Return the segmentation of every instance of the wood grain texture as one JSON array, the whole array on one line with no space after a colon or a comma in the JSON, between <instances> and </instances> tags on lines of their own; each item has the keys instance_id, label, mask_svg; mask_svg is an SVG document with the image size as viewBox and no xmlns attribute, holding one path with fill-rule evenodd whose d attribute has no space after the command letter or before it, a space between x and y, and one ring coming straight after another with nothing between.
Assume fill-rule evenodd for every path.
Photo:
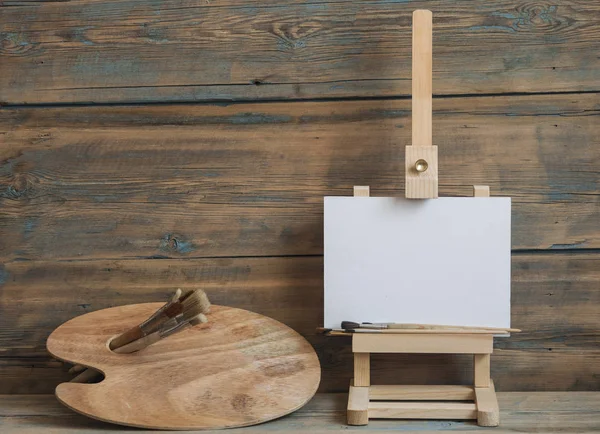
<instances>
[{"instance_id":1,"label":"wood grain texture","mask_svg":"<svg viewBox=\"0 0 600 434\"><path fill-rule=\"evenodd\" d=\"M358 197L369 197L370 195L370 187L368 186L354 186L353 189L353 196Z\"/></svg>"},{"instance_id":2,"label":"wood grain texture","mask_svg":"<svg viewBox=\"0 0 600 434\"><path fill-rule=\"evenodd\" d=\"M412 15L412 72L411 76L412 90L411 94L412 108L411 112L412 118L412 146L418 146L429 147L433 146L432 137L432 39L433 32L432 25L432 14L430 10L415 10Z\"/></svg>"},{"instance_id":3,"label":"wood grain texture","mask_svg":"<svg viewBox=\"0 0 600 434\"><path fill-rule=\"evenodd\" d=\"M459 419L477 419L476 405L472 403L441 402L437 403L427 402L392 402L388 403L380 402L370 402L368 411L369 417L375 418L400 419L433 419L437 420L446 419L454 420Z\"/></svg>"},{"instance_id":4,"label":"wood grain texture","mask_svg":"<svg viewBox=\"0 0 600 434\"><path fill-rule=\"evenodd\" d=\"M438 197L439 186L438 169L438 146L405 146L405 163L404 167L405 181L405 197L411 199L433 199ZM424 160L427 165L427 169L423 172L417 171L417 161Z\"/></svg>"},{"instance_id":5,"label":"wood grain texture","mask_svg":"<svg viewBox=\"0 0 600 434\"><path fill-rule=\"evenodd\" d=\"M432 354L446 353L453 354L490 354L493 350L493 336L481 334L430 334L408 333L397 334L355 333L352 337L352 348L355 353L409 353Z\"/></svg>"},{"instance_id":6,"label":"wood grain texture","mask_svg":"<svg viewBox=\"0 0 600 434\"><path fill-rule=\"evenodd\" d=\"M485 185L474 185L473 188L473 197L490 197L490 190L489 186Z\"/></svg>"},{"instance_id":7,"label":"wood grain texture","mask_svg":"<svg viewBox=\"0 0 600 434\"><path fill-rule=\"evenodd\" d=\"M497 427L500 423L500 412L496 393L493 382L489 382L488 387L475 387L475 397L477 408L477 421L479 426L490 427Z\"/></svg>"},{"instance_id":8,"label":"wood grain texture","mask_svg":"<svg viewBox=\"0 0 600 434\"><path fill-rule=\"evenodd\" d=\"M174 287L188 288L203 287L214 303L251 310L282 322L305 336L317 351L323 370L322 391L346 391L353 372L353 358L350 339L325 337L315 334L315 326L323 322L322 300L323 274L321 257L291 257L287 258L225 258L221 259L52 261L15 261L4 264L2 271L4 280L0 287L0 389L4 393L51 393L56 385L71 378L59 363L48 360L44 345L49 333L60 324L82 313L122 304L163 301L171 295ZM597 390L600 386L597 371L599 352L600 282L600 259L596 253L554 252L550 254L517 254L513 255L512 324L524 331L507 338L497 338L491 364L493 378L498 390L548 390ZM374 355L371 364L371 384L468 384L473 382L473 357L456 355Z\"/></svg>"},{"instance_id":9,"label":"wood grain texture","mask_svg":"<svg viewBox=\"0 0 600 434\"><path fill-rule=\"evenodd\" d=\"M370 387L369 394L369 399L373 401L381 400L382 401L406 400L417 401L437 401L441 400L458 401L472 401L476 398L473 386L459 385L445 385L439 386L431 385L427 386L419 385L375 385Z\"/></svg>"},{"instance_id":10,"label":"wood grain texture","mask_svg":"<svg viewBox=\"0 0 600 434\"><path fill-rule=\"evenodd\" d=\"M365 387L370 386L370 353L362 353L354 352L354 373L352 381L352 386L359 387Z\"/></svg>"},{"instance_id":11,"label":"wood grain texture","mask_svg":"<svg viewBox=\"0 0 600 434\"><path fill-rule=\"evenodd\" d=\"M434 94L458 94L600 90L600 60L597 55L600 4L582 0L567 0L557 3L499 0L473 5L472 1L411 1L338 2L322 1L279 3L189 0L153 0L146 2L77 0L65 2L42 2L31 5L3 8L0 23L2 30L0 97L1 104L92 102L137 102L304 98L406 95L410 93L411 11L422 8L434 11ZM24 0L3 0L4 4L25 4Z\"/></svg>"},{"instance_id":12,"label":"wood grain texture","mask_svg":"<svg viewBox=\"0 0 600 434\"><path fill-rule=\"evenodd\" d=\"M0 259L49 259L254 256L322 254L323 195L352 195L353 185L370 185L372 196L403 195L404 144L410 142L410 101L359 101L349 102L246 104L227 105L57 108L0 110L0 199ZM598 94L545 96L442 99L434 107L434 140L439 147L439 191L442 196L454 195L471 196L473 183L490 185L494 195L513 197L512 242L513 249L571 249L600 247L600 193L600 132Z\"/></svg>"},{"instance_id":13,"label":"wood grain texture","mask_svg":"<svg viewBox=\"0 0 600 434\"><path fill-rule=\"evenodd\" d=\"M475 354L473 364L474 362L474 383L475 387L486 388L490 387L491 358L489 354Z\"/></svg>"},{"instance_id":14,"label":"wood grain texture","mask_svg":"<svg viewBox=\"0 0 600 434\"><path fill-rule=\"evenodd\" d=\"M350 385L349 387L347 411L346 418L346 422L348 425L355 426L367 425L369 420L368 414L369 396L369 387L361 387Z\"/></svg>"},{"instance_id":15,"label":"wood grain texture","mask_svg":"<svg viewBox=\"0 0 600 434\"><path fill-rule=\"evenodd\" d=\"M498 397L501 410L502 425L492 431L496 434L540 432L549 433L582 432L598 432L598 409L600 405L600 393L588 392L499 392ZM105 434L109 428L111 433L130 434L132 429L113 426L78 415L59 404L53 395L0 395L0 428L4 434L81 434ZM290 432L299 433L348 433L348 428L345 423L345 413L348 400L346 394L317 394L307 405L289 416L262 425L238 429L239 433L265 433L281 434ZM489 429L478 427L474 422L371 420L368 427L360 428L362 433L373 434L384 432L463 432L489 434ZM212 434L217 434L223 431L203 431Z\"/></svg>"},{"instance_id":16,"label":"wood grain texture","mask_svg":"<svg viewBox=\"0 0 600 434\"><path fill-rule=\"evenodd\" d=\"M290 328L270 318L245 310L212 305L208 323L183 331L134 354L115 354L107 346L111 338L139 323L161 307L163 303L146 303L105 309L77 317L60 326L48 337L47 350L57 358L99 369L106 377L98 384L61 383L56 390L56 397L68 407L89 417L123 425L154 429L218 429L252 425L275 419L298 409L311 399L317 389L321 374L318 359L309 343Z\"/></svg>"}]
</instances>

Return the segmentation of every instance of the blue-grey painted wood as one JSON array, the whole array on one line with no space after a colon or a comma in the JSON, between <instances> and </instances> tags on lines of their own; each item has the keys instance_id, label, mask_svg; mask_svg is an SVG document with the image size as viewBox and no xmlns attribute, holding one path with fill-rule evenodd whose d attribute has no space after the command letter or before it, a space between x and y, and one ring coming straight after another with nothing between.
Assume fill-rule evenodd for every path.
<instances>
[{"instance_id":1,"label":"blue-grey painted wood","mask_svg":"<svg viewBox=\"0 0 600 434\"><path fill-rule=\"evenodd\" d=\"M404 195L404 145L410 142L410 100L386 101L204 105L15 109L0 112L0 204L1 258L5 261L13 259L60 259L306 255L320 255L323 251L323 195L351 195L353 185L370 185L373 196ZM600 125L598 119L598 94L552 96L457 98L438 100L434 106L434 140L440 150L440 195L472 195L472 184L490 184L492 195L513 197L512 249L575 249L600 247L600 192Z\"/></svg>"},{"instance_id":2,"label":"blue-grey painted wood","mask_svg":"<svg viewBox=\"0 0 600 434\"><path fill-rule=\"evenodd\" d=\"M352 374L351 340L342 337L328 338L315 334L316 327L323 324L323 257L260 258L32 261L13 261L4 265L5 282L0 287L0 393L51 393L55 385L70 378L58 363L50 361L45 348L45 340L52 330L64 322L80 314L118 305L166 300L176 287L187 288L203 287L213 303L250 310L279 320L304 335L316 348L323 369L321 391L346 391ZM598 319L600 315L600 256L590 252L553 252L549 254L515 254L512 263L512 326L524 330L507 338L497 338L492 359L492 374L498 390L599 390L600 382L597 373L600 338ZM463 355L373 355L372 384L467 384L472 382L472 357Z\"/></svg>"},{"instance_id":3,"label":"blue-grey painted wood","mask_svg":"<svg viewBox=\"0 0 600 434\"><path fill-rule=\"evenodd\" d=\"M500 0L475 3L469 0L443 1L296 2L292 3L188 0L155 0L142 2L115 0L100 1L86 0L65 2L44 2L34 5L3 8L0 20L2 42L0 52L0 102L6 104L231 100L409 95L410 87L411 12L418 8L430 8L434 14L434 94L582 91L599 90L600 70L597 42L600 31L600 6L594 1L566 0L556 4Z\"/></svg>"}]
</instances>

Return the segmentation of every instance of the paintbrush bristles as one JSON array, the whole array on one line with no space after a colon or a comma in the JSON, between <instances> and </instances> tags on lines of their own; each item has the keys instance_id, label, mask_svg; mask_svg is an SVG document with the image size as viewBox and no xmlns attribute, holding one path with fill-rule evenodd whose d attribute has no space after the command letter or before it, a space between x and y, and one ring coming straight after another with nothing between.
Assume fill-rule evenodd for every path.
<instances>
[{"instance_id":1,"label":"paintbrush bristles","mask_svg":"<svg viewBox=\"0 0 600 434\"><path fill-rule=\"evenodd\" d=\"M183 310L182 314L185 321L189 321L191 318L195 317L199 314L207 314L210 310L210 302L205 292L201 289L197 289L188 295L182 302L183 306Z\"/></svg>"},{"instance_id":2,"label":"paintbrush bristles","mask_svg":"<svg viewBox=\"0 0 600 434\"><path fill-rule=\"evenodd\" d=\"M154 332L161 328L164 322L172 318L178 317L179 315L184 314L187 310L192 309L189 315L194 316L194 305L199 302L198 297L199 297L198 292L204 292L201 290L188 290L182 291L179 287L171 299L171 300L154 313L145 321L140 326L146 335ZM203 300L200 300L200 304L203 305ZM201 309L205 309L201 305Z\"/></svg>"},{"instance_id":3,"label":"paintbrush bristles","mask_svg":"<svg viewBox=\"0 0 600 434\"><path fill-rule=\"evenodd\" d=\"M111 344L111 349L115 349L132 342L144 336L160 330L166 323L172 319L177 318L179 322L187 321L191 318L195 317L199 314L205 314L209 312L210 306L210 302L205 292L201 289L183 291L178 288L171 300L155 312L139 326L135 327L115 338Z\"/></svg>"},{"instance_id":4,"label":"paintbrush bristles","mask_svg":"<svg viewBox=\"0 0 600 434\"><path fill-rule=\"evenodd\" d=\"M208 319L204 314L200 313L195 317L191 318L188 322L190 325L194 326L209 322L208 321Z\"/></svg>"},{"instance_id":5,"label":"paintbrush bristles","mask_svg":"<svg viewBox=\"0 0 600 434\"><path fill-rule=\"evenodd\" d=\"M182 291L179 287L171 299L171 303L177 302L181 296L182 295Z\"/></svg>"}]
</instances>

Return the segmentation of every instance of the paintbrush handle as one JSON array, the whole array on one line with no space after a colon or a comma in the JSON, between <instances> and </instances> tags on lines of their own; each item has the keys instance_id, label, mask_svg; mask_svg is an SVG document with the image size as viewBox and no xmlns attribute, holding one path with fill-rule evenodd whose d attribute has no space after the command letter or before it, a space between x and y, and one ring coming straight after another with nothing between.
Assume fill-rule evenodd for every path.
<instances>
[{"instance_id":1,"label":"paintbrush handle","mask_svg":"<svg viewBox=\"0 0 600 434\"><path fill-rule=\"evenodd\" d=\"M139 326L145 334L149 334L154 332L161 328L165 322L170 320L183 312L183 305L178 301L171 301L162 307L158 310L150 317L139 325Z\"/></svg>"},{"instance_id":2,"label":"paintbrush handle","mask_svg":"<svg viewBox=\"0 0 600 434\"><path fill-rule=\"evenodd\" d=\"M134 327L114 338L109 344L109 348L114 351L116 349L128 344L141 338L145 336L145 334L139 325Z\"/></svg>"},{"instance_id":3,"label":"paintbrush handle","mask_svg":"<svg viewBox=\"0 0 600 434\"><path fill-rule=\"evenodd\" d=\"M522 330L510 328L481 327L473 326L448 326L444 325L422 324L408 324L394 323L390 323L386 325L388 329L405 329L428 330L467 330L465 331L474 330L481 330L499 332L519 332Z\"/></svg>"},{"instance_id":4,"label":"paintbrush handle","mask_svg":"<svg viewBox=\"0 0 600 434\"><path fill-rule=\"evenodd\" d=\"M73 375L76 374L77 374L87 369L85 366L76 364L77 365L72 366L68 371L68 373Z\"/></svg>"},{"instance_id":5,"label":"paintbrush handle","mask_svg":"<svg viewBox=\"0 0 600 434\"><path fill-rule=\"evenodd\" d=\"M135 341L113 350L115 353L122 354L127 354L139 351L159 341L161 337L159 332L155 332L141 338Z\"/></svg>"},{"instance_id":6,"label":"paintbrush handle","mask_svg":"<svg viewBox=\"0 0 600 434\"><path fill-rule=\"evenodd\" d=\"M187 322L181 322L177 323L171 327L154 332L138 339L123 346L113 349L114 352L120 354L127 354L139 351L163 339L180 332L192 326Z\"/></svg>"},{"instance_id":7,"label":"paintbrush handle","mask_svg":"<svg viewBox=\"0 0 600 434\"><path fill-rule=\"evenodd\" d=\"M506 330L494 330L474 328L468 329L430 328L432 329L372 329L358 328L350 331L356 333L371 333L394 334L491 334L506 333Z\"/></svg>"},{"instance_id":8,"label":"paintbrush handle","mask_svg":"<svg viewBox=\"0 0 600 434\"><path fill-rule=\"evenodd\" d=\"M325 332L328 336L349 335L356 333L357 334L488 334L486 335L505 333L505 330L495 331L497 330L475 329L467 329L469 330L461 329L379 329L358 328L354 329L330 329Z\"/></svg>"},{"instance_id":9,"label":"paintbrush handle","mask_svg":"<svg viewBox=\"0 0 600 434\"><path fill-rule=\"evenodd\" d=\"M165 313L167 308L168 310L172 306L166 305L153 314L150 318L141 324L134 327L116 337L110 342L109 347L113 351L143 338L148 335L158 331L162 327L171 323L177 323L176 318L171 318Z\"/></svg>"},{"instance_id":10,"label":"paintbrush handle","mask_svg":"<svg viewBox=\"0 0 600 434\"><path fill-rule=\"evenodd\" d=\"M71 378L70 382L77 383L86 383L102 375L100 372L94 369L86 369L78 375L72 379Z\"/></svg>"}]
</instances>

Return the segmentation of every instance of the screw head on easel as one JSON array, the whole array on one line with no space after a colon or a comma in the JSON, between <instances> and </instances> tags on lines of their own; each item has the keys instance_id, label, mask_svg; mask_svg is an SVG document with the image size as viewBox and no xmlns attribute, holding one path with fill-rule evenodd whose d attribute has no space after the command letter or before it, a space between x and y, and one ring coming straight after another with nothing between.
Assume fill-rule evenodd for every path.
<instances>
[{"instance_id":1,"label":"screw head on easel","mask_svg":"<svg viewBox=\"0 0 600 434\"><path fill-rule=\"evenodd\" d=\"M414 166L415 170L419 173L421 173L425 172L428 168L429 166L426 160L422 159L420 159L416 161Z\"/></svg>"}]
</instances>

